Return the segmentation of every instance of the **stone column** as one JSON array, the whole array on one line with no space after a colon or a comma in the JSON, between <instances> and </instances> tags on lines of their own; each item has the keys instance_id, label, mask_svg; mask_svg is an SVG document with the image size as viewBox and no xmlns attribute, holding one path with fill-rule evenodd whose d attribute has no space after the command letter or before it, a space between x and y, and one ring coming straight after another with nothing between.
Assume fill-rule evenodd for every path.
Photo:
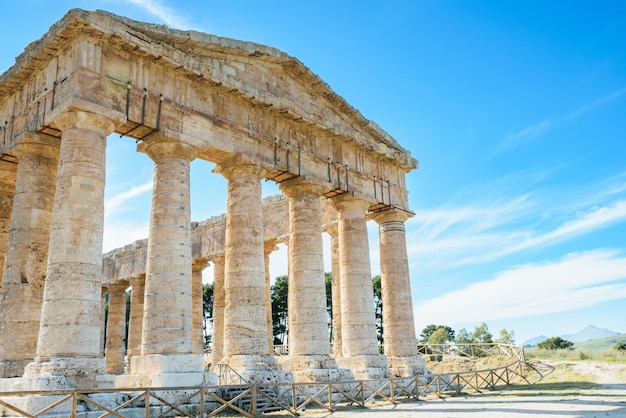
<instances>
[{"instance_id":1,"label":"stone column","mask_svg":"<svg viewBox=\"0 0 626 418\"><path fill-rule=\"evenodd\" d=\"M326 230L331 238L331 263L332 285L332 305L333 327L333 354L335 358L341 357L343 355L342 350L342 329L341 306L341 288L339 254L339 245L337 225L336 224Z\"/></svg>"},{"instance_id":2,"label":"stone column","mask_svg":"<svg viewBox=\"0 0 626 418\"><path fill-rule=\"evenodd\" d=\"M192 346L192 277L189 164L197 155L196 149L186 144L174 141L160 135L154 135L140 145L139 150L145 152L154 162L154 182L147 254L141 355L131 358L131 371L137 377L117 376L116 386L121 387L126 385L135 386L143 385L162 386L197 385L203 382L203 355L194 353Z\"/></svg>"},{"instance_id":3,"label":"stone column","mask_svg":"<svg viewBox=\"0 0 626 418\"><path fill-rule=\"evenodd\" d=\"M268 355L274 355L273 326L272 315L271 292L270 260L270 256L272 252L278 249L275 241L269 241L264 244L264 253L265 275L265 282L266 286L265 291L265 303L266 313L268 332L267 336L268 340Z\"/></svg>"},{"instance_id":4,"label":"stone column","mask_svg":"<svg viewBox=\"0 0 626 418\"><path fill-rule=\"evenodd\" d=\"M108 311L106 333L105 359L106 361L106 372L112 374L121 374L124 370L125 339L126 323L126 293L127 283L122 282L113 284L108 287L109 292Z\"/></svg>"},{"instance_id":5,"label":"stone column","mask_svg":"<svg viewBox=\"0 0 626 418\"><path fill-rule=\"evenodd\" d=\"M212 338L211 345L212 367L215 368L217 364L221 362L223 356L224 338L224 317L225 303L224 280L225 256L222 254L214 257L212 261L214 265L213 270L214 274L213 307Z\"/></svg>"},{"instance_id":6,"label":"stone column","mask_svg":"<svg viewBox=\"0 0 626 418\"><path fill-rule=\"evenodd\" d=\"M424 373L425 369L425 364L422 358L417 355L416 338L406 243L405 228L404 222L413 214L395 209L391 209L374 215L374 220L379 224L381 280L382 303L384 308L383 313L384 345L390 368L394 376L409 376Z\"/></svg>"},{"instance_id":7,"label":"stone column","mask_svg":"<svg viewBox=\"0 0 626 418\"><path fill-rule=\"evenodd\" d=\"M263 234L263 208L260 179L266 174L266 170L256 165L240 161L231 161L215 169L228 180L227 197L225 243L225 276L224 349L222 362L226 363L238 372L244 372L249 378L254 379L254 373L246 373L258 370L258 363L263 363L271 367L278 367L274 356L269 356L267 318L265 301L266 295Z\"/></svg>"},{"instance_id":8,"label":"stone column","mask_svg":"<svg viewBox=\"0 0 626 418\"><path fill-rule=\"evenodd\" d=\"M2 288L3 269L5 264L5 257L7 249L7 244L9 235L10 221L14 198L16 184L17 170L17 164L12 162L0 160L0 291Z\"/></svg>"},{"instance_id":9,"label":"stone column","mask_svg":"<svg viewBox=\"0 0 626 418\"><path fill-rule=\"evenodd\" d=\"M132 357L141 355L141 345L143 322L143 312L145 288L145 275L141 275L130 279L131 291L131 297L129 321L128 339L127 346L126 373L128 374L132 373Z\"/></svg>"},{"instance_id":10,"label":"stone column","mask_svg":"<svg viewBox=\"0 0 626 418\"><path fill-rule=\"evenodd\" d=\"M25 365L35 359L48 255L48 246L59 156L60 143L58 139L42 135L28 134L12 151L19 159L13 208L4 274L4 283L0 299L0 377L13 377L22 376Z\"/></svg>"},{"instance_id":11,"label":"stone column","mask_svg":"<svg viewBox=\"0 0 626 418\"><path fill-rule=\"evenodd\" d=\"M197 260L192 263L192 352L195 354L204 354L204 343L203 326L204 322L203 305L203 294L202 271L207 267L208 262L204 260Z\"/></svg>"},{"instance_id":12,"label":"stone column","mask_svg":"<svg viewBox=\"0 0 626 418\"><path fill-rule=\"evenodd\" d=\"M333 199L333 204L338 213L338 226L341 298L342 336L342 348L343 356L336 360L341 367L349 368L357 379L365 379L385 377L389 374L386 358L378 353L372 281L369 254L369 247L365 215L369 204L364 201L349 195L341 195Z\"/></svg>"},{"instance_id":13,"label":"stone column","mask_svg":"<svg viewBox=\"0 0 626 418\"><path fill-rule=\"evenodd\" d=\"M106 136L114 130L114 124L108 119L90 112L68 111L54 121L62 133L60 160L51 226L47 275L45 283L36 361L26 366L25 377L43 377L63 375L70 386L87 388L99 386L98 376L103 374L105 364L100 352L102 247L104 210L105 156Z\"/></svg>"},{"instance_id":14,"label":"stone column","mask_svg":"<svg viewBox=\"0 0 626 418\"><path fill-rule=\"evenodd\" d=\"M328 379L328 371L324 372L319 369L337 369L337 365L330 356L325 280L323 262L323 244L321 232L320 197L323 190L299 178L280 183L281 191L288 197L289 211L289 292L288 296L289 318L289 357L282 362L283 367L293 371L296 381Z\"/></svg>"}]
</instances>

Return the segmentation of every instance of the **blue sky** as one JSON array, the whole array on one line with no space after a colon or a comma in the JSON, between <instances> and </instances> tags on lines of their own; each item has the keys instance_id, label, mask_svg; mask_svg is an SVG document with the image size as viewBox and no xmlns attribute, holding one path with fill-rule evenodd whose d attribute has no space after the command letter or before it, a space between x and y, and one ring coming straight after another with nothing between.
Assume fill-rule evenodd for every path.
<instances>
[{"instance_id":1,"label":"blue sky","mask_svg":"<svg viewBox=\"0 0 626 418\"><path fill-rule=\"evenodd\" d=\"M534 336L573 333L590 324L626 333L626 16L626 3L619 1L389 1L385 2L343 1L292 2L287 1L55 0L22 0L4 6L0 34L0 73L7 69L27 44L41 37L69 8L103 9L139 20L269 45L298 58L369 119L374 120L420 161L420 168L407 176L411 208L416 214L406 225L417 332L430 323L442 323L458 330L486 322L494 335L502 328L513 329L520 343ZM145 155L135 153L134 141L114 135L108 145L105 249L111 249L147 236L153 164ZM192 218L199 220L224 212L226 183L205 161L192 163ZM284 247L272 255L272 275L286 274ZM376 224L371 224L372 274L378 274ZM275 185L264 183L264 194L277 193Z\"/></svg>"}]
</instances>

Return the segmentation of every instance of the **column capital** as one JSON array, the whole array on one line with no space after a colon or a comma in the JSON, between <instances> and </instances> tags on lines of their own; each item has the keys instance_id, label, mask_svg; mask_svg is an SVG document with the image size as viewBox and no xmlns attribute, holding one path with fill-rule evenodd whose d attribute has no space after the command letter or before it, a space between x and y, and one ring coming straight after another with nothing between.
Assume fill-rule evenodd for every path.
<instances>
[{"instance_id":1,"label":"column capital","mask_svg":"<svg viewBox=\"0 0 626 418\"><path fill-rule=\"evenodd\" d=\"M217 254L211 257L209 261L213 263L214 265L217 264L224 264L225 260L225 254L223 253L219 253L221 254Z\"/></svg>"},{"instance_id":2,"label":"column capital","mask_svg":"<svg viewBox=\"0 0 626 418\"><path fill-rule=\"evenodd\" d=\"M395 221L404 222L410 218L414 216L414 213L408 211L395 208L391 208L380 212L373 213L371 216L372 219L380 225L386 222Z\"/></svg>"},{"instance_id":3,"label":"column capital","mask_svg":"<svg viewBox=\"0 0 626 418\"><path fill-rule=\"evenodd\" d=\"M145 274L140 274L142 275L134 276L129 278L129 282L131 286L138 284L145 284Z\"/></svg>"},{"instance_id":4,"label":"column capital","mask_svg":"<svg viewBox=\"0 0 626 418\"><path fill-rule=\"evenodd\" d=\"M99 130L105 137L115 131L115 125L112 120L104 116L90 112L78 110L69 110L56 117L53 122L56 127L62 131L64 131L69 128L77 128Z\"/></svg>"},{"instance_id":5,"label":"column capital","mask_svg":"<svg viewBox=\"0 0 626 418\"><path fill-rule=\"evenodd\" d=\"M370 203L362 199L355 197L350 194L341 194L330 199L331 204L333 208L339 212L344 212L352 210L357 210L365 213L370 206Z\"/></svg>"},{"instance_id":6,"label":"column capital","mask_svg":"<svg viewBox=\"0 0 626 418\"><path fill-rule=\"evenodd\" d=\"M246 159L239 155L231 159L218 164L213 171L222 175L228 180L230 180L242 177L252 176L262 180L268 173L268 170L257 163Z\"/></svg>"},{"instance_id":7,"label":"column capital","mask_svg":"<svg viewBox=\"0 0 626 418\"><path fill-rule=\"evenodd\" d=\"M329 233L328 234L332 237L336 237L338 234L338 224L335 220L335 222L329 223L324 224L322 227L323 232Z\"/></svg>"},{"instance_id":8,"label":"column capital","mask_svg":"<svg viewBox=\"0 0 626 418\"><path fill-rule=\"evenodd\" d=\"M39 156L54 160L59 160L60 140L51 136L41 134L27 133L21 141L16 146L12 148L12 154L20 160L25 157L32 156Z\"/></svg>"},{"instance_id":9,"label":"column capital","mask_svg":"<svg viewBox=\"0 0 626 418\"><path fill-rule=\"evenodd\" d=\"M159 134L155 134L144 141L137 147L138 151L146 153L153 161L158 162L166 158L177 157L186 161L189 162L193 161L197 156L197 151L194 147L183 142L177 141Z\"/></svg>"},{"instance_id":10,"label":"column capital","mask_svg":"<svg viewBox=\"0 0 626 418\"><path fill-rule=\"evenodd\" d=\"M278 248L277 244L278 244L277 240L272 240L268 241L264 241L264 253L267 257L269 255L276 250L278 250Z\"/></svg>"},{"instance_id":11,"label":"column capital","mask_svg":"<svg viewBox=\"0 0 626 418\"><path fill-rule=\"evenodd\" d=\"M198 258L200 259L196 259L192 260L192 272L202 271L203 270L208 266L209 262L209 260L202 258Z\"/></svg>"},{"instance_id":12,"label":"column capital","mask_svg":"<svg viewBox=\"0 0 626 418\"><path fill-rule=\"evenodd\" d=\"M289 180L280 183L279 187L282 193L289 198L304 195L310 195L323 196L324 188L302 177L296 177Z\"/></svg>"},{"instance_id":13,"label":"column capital","mask_svg":"<svg viewBox=\"0 0 626 418\"><path fill-rule=\"evenodd\" d=\"M129 287L129 283L127 281L123 280L124 281L117 281L109 284L107 288L109 293L124 291Z\"/></svg>"}]
</instances>

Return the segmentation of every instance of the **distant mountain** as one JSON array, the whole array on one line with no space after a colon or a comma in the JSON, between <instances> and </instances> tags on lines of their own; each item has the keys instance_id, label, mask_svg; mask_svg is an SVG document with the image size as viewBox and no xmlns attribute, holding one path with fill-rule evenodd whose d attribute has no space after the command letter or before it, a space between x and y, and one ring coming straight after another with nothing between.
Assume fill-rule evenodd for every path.
<instances>
[{"instance_id":1,"label":"distant mountain","mask_svg":"<svg viewBox=\"0 0 626 418\"><path fill-rule=\"evenodd\" d=\"M575 343L611 337L621 333L604 328L599 328L593 325L590 325L574 334L565 334L560 336L565 340L568 340ZM532 347L549 338L545 336L541 335L525 341L522 345L528 347Z\"/></svg>"},{"instance_id":2,"label":"distant mountain","mask_svg":"<svg viewBox=\"0 0 626 418\"><path fill-rule=\"evenodd\" d=\"M598 339L609 337L619 334L620 333L604 328L599 328L593 325L590 325L574 334L565 334L560 337L573 342L581 342Z\"/></svg>"},{"instance_id":3,"label":"distant mountain","mask_svg":"<svg viewBox=\"0 0 626 418\"><path fill-rule=\"evenodd\" d=\"M539 343L549 338L543 335L541 335L536 337L535 337L528 340L523 343L522 345L526 347L533 347L537 345Z\"/></svg>"}]
</instances>

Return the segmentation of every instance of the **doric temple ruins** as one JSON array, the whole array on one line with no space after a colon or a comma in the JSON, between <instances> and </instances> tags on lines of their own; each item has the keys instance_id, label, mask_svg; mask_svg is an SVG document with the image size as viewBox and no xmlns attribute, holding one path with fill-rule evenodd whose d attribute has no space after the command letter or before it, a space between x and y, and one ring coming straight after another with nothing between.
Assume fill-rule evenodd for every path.
<instances>
[{"instance_id":1,"label":"doric temple ruins","mask_svg":"<svg viewBox=\"0 0 626 418\"><path fill-rule=\"evenodd\" d=\"M201 334L201 271L211 262L215 286L212 365L223 364L252 380L279 377L303 382L418 375L424 364L417 354L404 223L410 216L404 175L417 167L417 161L390 136L348 104L298 60L268 46L137 22L102 11L75 10L69 12L39 40L29 45L0 79L0 390L121 387L163 387L199 385L215 376L204 368ZM137 140L137 150L154 160L154 182L148 239L102 255L106 142L112 132ZM289 352L277 358L272 349L268 259L278 242L287 244L289 279ZM215 175L227 179L226 213L201 222L191 222L189 168L195 158L215 164ZM372 220L379 225L385 354L380 354L377 341L366 221ZM329 339L323 264L322 233L331 235L334 318L333 350ZM283 196L261 199L261 180L277 182ZM130 323L126 331L126 292L130 292ZM105 336L103 311L105 296L110 304Z\"/></svg>"}]
</instances>

